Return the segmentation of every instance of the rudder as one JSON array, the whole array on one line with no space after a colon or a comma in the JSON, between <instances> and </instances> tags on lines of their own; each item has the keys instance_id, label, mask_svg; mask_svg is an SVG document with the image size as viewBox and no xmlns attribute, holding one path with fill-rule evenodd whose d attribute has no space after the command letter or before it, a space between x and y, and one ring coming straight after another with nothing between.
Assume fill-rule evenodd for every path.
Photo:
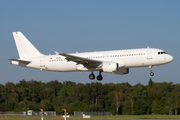
<instances>
[{"instance_id":1,"label":"rudder","mask_svg":"<svg viewBox=\"0 0 180 120\"><path fill-rule=\"evenodd\" d=\"M34 57L43 55L32 45L32 43L20 32L13 32L13 35L16 45L20 59L24 59Z\"/></svg>"}]
</instances>

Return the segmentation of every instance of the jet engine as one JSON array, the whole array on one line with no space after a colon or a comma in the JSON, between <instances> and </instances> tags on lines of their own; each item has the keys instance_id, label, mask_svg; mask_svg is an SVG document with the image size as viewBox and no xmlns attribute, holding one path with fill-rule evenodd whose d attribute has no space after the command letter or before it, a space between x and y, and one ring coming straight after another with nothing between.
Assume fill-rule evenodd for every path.
<instances>
[{"instance_id":1,"label":"jet engine","mask_svg":"<svg viewBox=\"0 0 180 120\"><path fill-rule=\"evenodd\" d=\"M115 72L119 70L119 66L118 63L112 62L104 62L103 65L102 70L103 68L103 72L105 72L110 73Z\"/></svg>"},{"instance_id":2,"label":"jet engine","mask_svg":"<svg viewBox=\"0 0 180 120\"><path fill-rule=\"evenodd\" d=\"M124 75L129 73L129 68L120 68L119 70L114 72L114 74L120 75Z\"/></svg>"}]
</instances>

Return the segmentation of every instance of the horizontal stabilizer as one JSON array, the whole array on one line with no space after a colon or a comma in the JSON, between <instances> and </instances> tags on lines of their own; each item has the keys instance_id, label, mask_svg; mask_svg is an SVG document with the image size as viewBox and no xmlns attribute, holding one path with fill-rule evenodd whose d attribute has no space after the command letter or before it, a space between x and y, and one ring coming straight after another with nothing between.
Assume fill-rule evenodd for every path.
<instances>
[{"instance_id":1,"label":"horizontal stabilizer","mask_svg":"<svg viewBox=\"0 0 180 120\"><path fill-rule=\"evenodd\" d=\"M16 59L7 59L9 60L19 62L26 64L28 64L32 62L30 61L24 60Z\"/></svg>"}]
</instances>

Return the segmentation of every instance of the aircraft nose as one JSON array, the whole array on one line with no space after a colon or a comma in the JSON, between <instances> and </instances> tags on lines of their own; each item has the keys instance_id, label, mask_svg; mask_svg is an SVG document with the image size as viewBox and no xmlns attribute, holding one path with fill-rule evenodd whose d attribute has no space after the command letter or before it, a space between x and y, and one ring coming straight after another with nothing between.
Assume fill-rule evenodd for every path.
<instances>
[{"instance_id":1,"label":"aircraft nose","mask_svg":"<svg viewBox=\"0 0 180 120\"><path fill-rule=\"evenodd\" d=\"M174 58L172 57L174 56L169 55L168 58L168 62L172 62Z\"/></svg>"}]
</instances>

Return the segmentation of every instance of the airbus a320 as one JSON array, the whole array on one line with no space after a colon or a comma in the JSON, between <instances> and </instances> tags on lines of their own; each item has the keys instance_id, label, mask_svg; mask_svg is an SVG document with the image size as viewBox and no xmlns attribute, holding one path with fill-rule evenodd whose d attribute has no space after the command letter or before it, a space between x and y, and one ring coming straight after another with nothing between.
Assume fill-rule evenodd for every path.
<instances>
[{"instance_id":1,"label":"airbus a320","mask_svg":"<svg viewBox=\"0 0 180 120\"><path fill-rule=\"evenodd\" d=\"M109 73L113 73L119 75L124 75L129 73L129 68L142 67L149 67L150 71L150 75L153 76L154 74L152 71L152 67L169 63L173 61L173 57L164 51L160 49L152 48L147 47L147 48L136 49L118 50L108 51L90 52L78 53L78 52L71 54L55 52L55 55L45 55L39 52L24 35L20 32L13 32L13 36L15 41L19 56L19 59L9 59L13 65L17 65L23 67L31 68L48 71L63 72L85 71L87 71L91 72L89 76L89 79L94 80L95 78L94 71L99 71L99 75L97 76L97 80L101 81L104 77L100 74L103 72Z\"/></svg>"}]
</instances>

